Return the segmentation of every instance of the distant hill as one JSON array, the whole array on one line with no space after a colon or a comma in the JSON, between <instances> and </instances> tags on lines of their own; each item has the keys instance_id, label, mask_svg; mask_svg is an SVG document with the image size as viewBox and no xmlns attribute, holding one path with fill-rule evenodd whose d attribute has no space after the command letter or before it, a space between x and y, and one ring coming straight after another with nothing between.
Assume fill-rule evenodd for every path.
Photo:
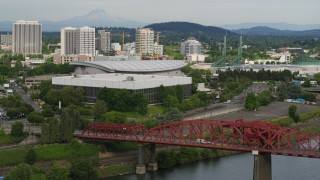
<instances>
[{"instance_id":1,"label":"distant hill","mask_svg":"<svg viewBox=\"0 0 320 180\"><path fill-rule=\"evenodd\" d=\"M245 29L233 30L233 32L240 34L242 33L243 35L252 36L281 36L288 37L292 36L297 37L320 37L320 29L309 30L301 31L284 30L280 30L268 27L262 26L257 26L259 27L248 28L250 29Z\"/></svg>"},{"instance_id":2,"label":"distant hill","mask_svg":"<svg viewBox=\"0 0 320 180\"><path fill-rule=\"evenodd\" d=\"M144 27L151 28L157 32L161 32L161 35L170 36L170 38L167 38L175 42L181 42L181 39L186 39L190 37L194 37L199 40L206 39L222 39L223 37L226 33L227 32L228 36L235 36L236 34L230 31L227 31L225 29L217 27L211 26L206 26L194 23L186 22L164 22L166 23L161 23L151 24Z\"/></svg>"},{"instance_id":3,"label":"distant hill","mask_svg":"<svg viewBox=\"0 0 320 180\"><path fill-rule=\"evenodd\" d=\"M145 25L145 23L134 21L127 19L114 16L107 13L102 9L96 9L84 15L75 17L69 19L58 21L52 22L54 21L39 21L41 22L43 31L55 32L60 31L61 28L64 27L70 26L75 27L90 26L95 27L126 27L133 28L140 27ZM0 31L12 31L12 26L13 22L9 21L0 21Z\"/></svg>"},{"instance_id":4,"label":"distant hill","mask_svg":"<svg viewBox=\"0 0 320 180\"><path fill-rule=\"evenodd\" d=\"M227 29L233 30L246 29L250 29L250 28L263 26L272 28L274 29L283 30L302 31L316 29L320 29L320 24L308 24L302 25L283 23L242 23L240 24L231 24L220 26L223 27L227 27Z\"/></svg>"}]
</instances>

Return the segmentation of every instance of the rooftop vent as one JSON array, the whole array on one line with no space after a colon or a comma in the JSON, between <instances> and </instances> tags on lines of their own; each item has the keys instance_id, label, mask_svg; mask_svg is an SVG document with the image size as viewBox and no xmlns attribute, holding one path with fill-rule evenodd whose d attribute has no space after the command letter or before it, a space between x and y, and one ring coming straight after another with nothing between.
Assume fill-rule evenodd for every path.
<instances>
[{"instance_id":1,"label":"rooftop vent","mask_svg":"<svg viewBox=\"0 0 320 180\"><path fill-rule=\"evenodd\" d=\"M126 80L129 81L134 81L134 77L132 76L127 76Z\"/></svg>"}]
</instances>

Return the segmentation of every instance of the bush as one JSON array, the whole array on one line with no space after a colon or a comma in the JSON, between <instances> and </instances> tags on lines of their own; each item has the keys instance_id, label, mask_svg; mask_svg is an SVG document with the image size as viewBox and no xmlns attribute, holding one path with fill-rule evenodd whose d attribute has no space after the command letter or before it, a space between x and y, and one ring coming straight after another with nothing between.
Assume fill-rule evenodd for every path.
<instances>
[{"instance_id":1,"label":"bush","mask_svg":"<svg viewBox=\"0 0 320 180\"><path fill-rule=\"evenodd\" d=\"M157 156L158 167L161 168L168 168L174 166L176 163L177 165L177 153L176 153L173 151L161 151L163 152L159 152Z\"/></svg>"},{"instance_id":2,"label":"bush","mask_svg":"<svg viewBox=\"0 0 320 180\"><path fill-rule=\"evenodd\" d=\"M182 147L180 153L182 160L188 159L189 161L193 161L199 158L199 153L198 149L194 148Z\"/></svg>"},{"instance_id":3,"label":"bush","mask_svg":"<svg viewBox=\"0 0 320 180\"><path fill-rule=\"evenodd\" d=\"M8 180L30 180L31 178L31 169L28 165L24 164L20 164L11 170L10 171L9 175L4 179Z\"/></svg>"},{"instance_id":4,"label":"bush","mask_svg":"<svg viewBox=\"0 0 320 180\"><path fill-rule=\"evenodd\" d=\"M200 152L201 159L202 158L208 158L213 156L213 152L209 149L202 149Z\"/></svg>"},{"instance_id":5,"label":"bush","mask_svg":"<svg viewBox=\"0 0 320 180\"><path fill-rule=\"evenodd\" d=\"M78 160L74 162L73 162L71 167L70 170L70 175L73 180L93 180L98 179L97 174L97 173L93 168L91 163L87 163L89 162L86 160Z\"/></svg>"},{"instance_id":6,"label":"bush","mask_svg":"<svg viewBox=\"0 0 320 180\"><path fill-rule=\"evenodd\" d=\"M19 137L23 136L23 123L21 122L15 122L13 125L12 123L11 136L15 137Z\"/></svg>"},{"instance_id":7,"label":"bush","mask_svg":"<svg viewBox=\"0 0 320 180\"><path fill-rule=\"evenodd\" d=\"M59 164L56 162L54 162L50 168L48 173L46 174L46 178L49 180L67 180L69 179L68 176L69 175L68 168Z\"/></svg>"},{"instance_id":8,"label":"bush","mask_svg":"<svg viewBox=\"0 0 320 180\"><path fill-rule=\"evenodd\" d=\"M123 113L115 111L110 111L112 112L105 113L103 118L104 120L104 121L112 123L119 123L123 124L126 123L127 119L126 115Z\"/></svg>"},{"instance_id":9,"label":"bush","mask_svg":"<svg viewBox=\"0 0 320 180\"><path fill-rule=\"evenodd\" d=\"M25 157L25 163L29 164L30 165L34 164L36 160L36 153L34 149L30 149L27 153Z\"/></svg>"},{"instance_id":10,"label":"bush","mask_svg":"<svg viewBox=\"0 0 320 180\"><path fill-rule=\"evenodd\" d=\"M37 112L34 112L30 113L27 117L28 122L33 123L41 123L45 120L44 119L41 113Z\"/></svg>"}]
</instances>

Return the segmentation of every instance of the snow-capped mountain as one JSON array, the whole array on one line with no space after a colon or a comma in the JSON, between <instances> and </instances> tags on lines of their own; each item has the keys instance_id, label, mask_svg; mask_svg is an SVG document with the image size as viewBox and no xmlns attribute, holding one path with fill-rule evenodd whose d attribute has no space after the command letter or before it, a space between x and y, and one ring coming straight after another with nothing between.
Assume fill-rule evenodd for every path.
<instances>
[{"instance_id":1,"label":"snow-capped mountain","mask_svg":"<svg viewBox=\"0 0 320 180\"><path fill-rule=\"evenodd\" d=\"M95 27L125 27L132 28L141 27L147 24L123 18L111 15L107 13L102 9L95 9L87 14L80 16L74 17L69 19L58 21L52 22L54 21L39 21L42 23L42 27L43 31L60 31L61 28L64 27L70 26L75 27L90 26ZM0 21L0 31L11 31L12 29L12 23L14 22L6 21Z\"/></svg>"}]
</instances>

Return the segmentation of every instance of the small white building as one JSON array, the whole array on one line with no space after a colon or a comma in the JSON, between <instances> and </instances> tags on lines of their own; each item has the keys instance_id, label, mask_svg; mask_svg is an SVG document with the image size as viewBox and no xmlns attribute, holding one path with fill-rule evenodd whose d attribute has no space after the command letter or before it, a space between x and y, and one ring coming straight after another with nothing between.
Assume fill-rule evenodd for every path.
<instances>
[{"instance_id":1,"label":"small white building","mask_svg":"<svg viewBox=\"0 0 320 180\"><path fill-rule=\"evenodd\" d=\"M9 96L13 95L13 90L11 89L7 89L6 91L6 95Z\"/></svg>"},{"instance_id":2,"label":"small white building","mask_svg":"<svg viewBox=\"0 0 320 180\"><path fill-rule=\"evenodd\" d=\"M206 88L204 83L198 83L197 87L197 91L209 93L211 92L211 89L207 88Z\"/></svg>"},{"instance_id":3,"label":"small white building","mask_svg":"<svg viewBox=\"0 0 320 180\"><path fill-rule=\"evenodd\" d=\"M198 63L204 63L205 61L205 55L197 54L188 54L187 56L186 54L187 60L187 61L193 63L193 62Z\"/></svg>"},{"instance_id":4,"label":"small white building","mask_svg":"<svg viewBox=\"0 0 320 180\"><path fill-rule=\"evenodd\" d=\"M291 54L289 52L285 52L284 54L283 52L279 60L280 63L287 63L291 62Z\"/></svg>"},{"instance_id":5,"label":"small white building","mask_svg":"<svg viewBox=\"0 0 320 180\"><path fill-rule=\"evenodd\" d=\"M6 83L7 84L3 84L3 86L5 89L9 89L10 88L10 84Z\"/></svg>"},{"instance_id":6,"label":"small white building","mask_svg":"<svg viewBox=\"0 0 320 180\"><path fill-rule=\"evenodd\" d=\"M316 86L317 85L317 81L310 81L310 83L312 86Z\"/></svg>"},{"instance_id":7,"label":"small white building","mask_svg":"<svg viewBox=\"0 0 320 180\"><path fill-rule=\"evenodd\" d=\"M154 54L157 55L163 55L163 45L159 45L156 43L154 43Z\"/></svg>"},{"instance_id":8,"label":"small white building","mask_svg":"<svg viewBox=\"0 0 320 180\"><path fill-rule=\"evenodd\" d=\"M111 49L115 51L121 51L121 45L118 43L112 43L111 45Z\"/></svg>"}]
</instances>

